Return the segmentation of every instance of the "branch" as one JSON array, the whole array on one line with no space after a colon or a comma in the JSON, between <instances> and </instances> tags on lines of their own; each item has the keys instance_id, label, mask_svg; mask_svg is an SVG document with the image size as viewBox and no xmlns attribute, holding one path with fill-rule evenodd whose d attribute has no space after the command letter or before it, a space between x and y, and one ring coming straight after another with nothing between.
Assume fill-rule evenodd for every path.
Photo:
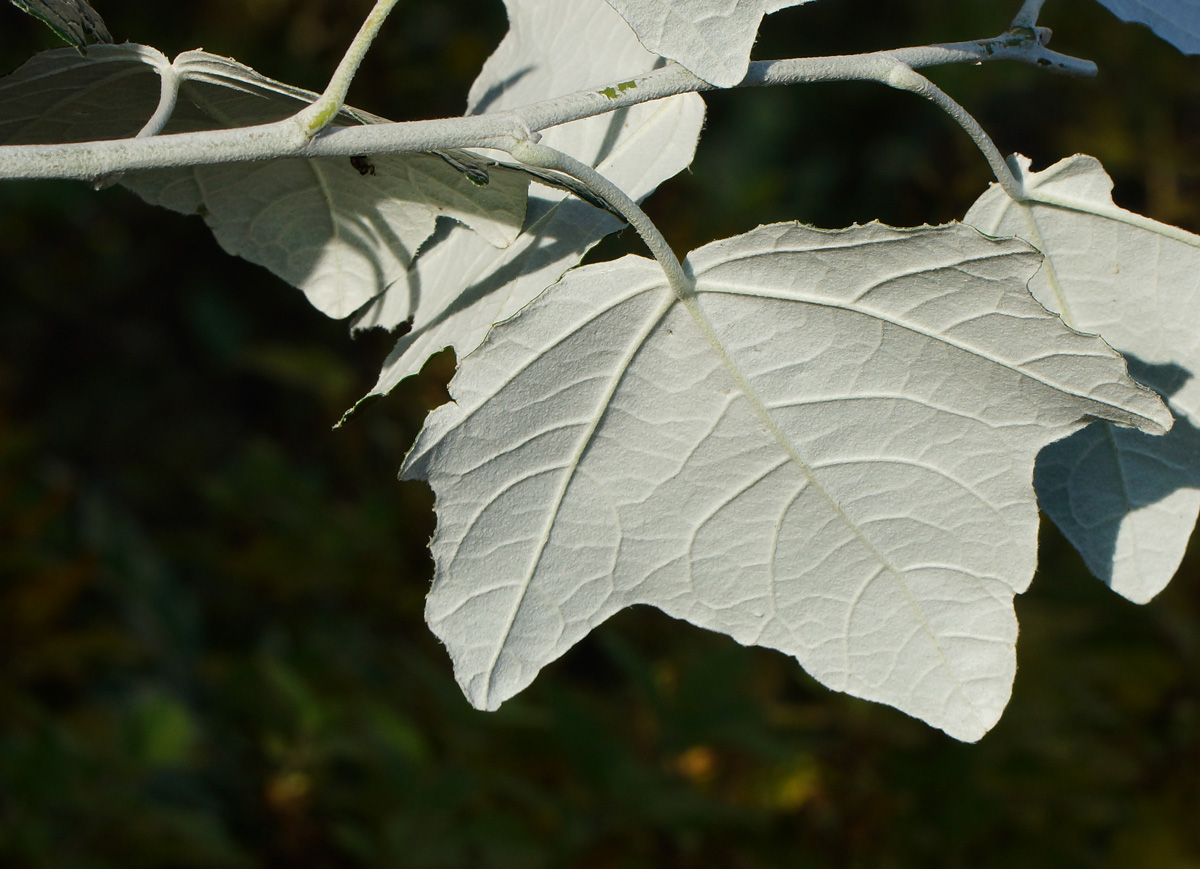
<instances>
[{"instance_id":1,"label":"branch","mask_svg":"<svg viewBox=\"0 0 1200 869\"><path fill-rule=\"evenodd\" d=\"M564 123L687 92L703 92L717 89L673 63L633 79L546 100L508 111L445 119L332 128L311 139L294 118L259 126L128 139L65 144L0 146L0 179L40 179L59 178L92 180L118 172L294 157L315 158L465 148L501 147L502 143L530 139L532 133ZM1066 74L1094 75L1095 64L1049 51L1044 44L1048 31L1042 29L1008 32L994 39L899 49L855 55L754 62L738 87L767 86L818 82L864 80L885 82L897 62L914 69L951 64L1015 60Z\"/></svg>"}]
</instances>

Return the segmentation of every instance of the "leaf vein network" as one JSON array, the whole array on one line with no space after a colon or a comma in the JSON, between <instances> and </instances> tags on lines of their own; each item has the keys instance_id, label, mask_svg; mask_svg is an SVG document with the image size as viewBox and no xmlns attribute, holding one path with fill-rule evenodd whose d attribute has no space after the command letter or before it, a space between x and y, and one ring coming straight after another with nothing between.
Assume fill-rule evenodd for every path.
<instances>
[{"instance_id":1,"label":"leaf vein network","mask_svg":"<svg viewBox=\"0 0 1200 869\"><path fill-rule=\"evenodd\" d=\"M627 348L623 358L611 377L608 389L602 399L596 402L596 411L589 426L580 438L570 461L563 468L562 480L549 508L538 539L537 550L533 555L516 599L501 634L503 638L497 647L487 670L487 693L493 689L497 665L539 566L567 493L580 467L580 463L604 417L612 398L633 361L644 346L648 337L675 304L674 296L669 296L647 320ZM609 304L591 318L588 322L615 306ZM559 338L553 346L558 346L566 338ZM578 332L578 326L570 332Z\"/></svg>"}]
</instances>

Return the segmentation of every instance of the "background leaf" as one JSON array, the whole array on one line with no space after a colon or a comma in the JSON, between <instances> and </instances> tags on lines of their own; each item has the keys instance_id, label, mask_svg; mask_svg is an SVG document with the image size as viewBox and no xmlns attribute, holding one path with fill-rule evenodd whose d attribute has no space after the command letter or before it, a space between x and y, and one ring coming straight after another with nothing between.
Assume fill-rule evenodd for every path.
<instances>
[{"instance_id":1,"label":"background leaf","mask_svg":"<svg viewBox=\"0 0 1200 869\"><path fill-rule=\"evenodd\" d=\"M1144 24L1149 27L1160 37L1169 42L1182 52L1189 54L1200 54L1200 6L1189 0L1098 0L1122 20Z\"/></svg>"},{"instance_id":2,"label":"background leaf","mask_svg":"<svg viewBox=\"0 0 1200 869\"><path fill-rule=\"evenodd\" d=\"M128 44L120 46L103 45L92 47L85 56L70 49L57 49L38 53L8 75L0 78L0 142L7 144L58 143L125 138L135 136L153 113L158 103L161 87L156 69L170 65L169 59L156 49L146 46ZM47 106L54 106L56 111L46 111Z\"/></svg>"},{"instance_id":3,"label":"background leaf","mask_svg":"<svg viewBox=\"0 0 1200 869\"><path fill-rule=\"evenodd\" d=\"M607 0L625 19L648 49L676 61L700 78L719 87L733 87L745 77L752 49L763 16L809 0L745 0L731 4L722 0Z\"/></svg>"},{"instance_id":4,"label":"background leaf","mask_svg":"<svg viewBox=\"0 0 1200 869\"><path fill-rule=\"evenodd\" d=\"M1200 336L1195 327L1200 318L1200 237L1116 207L1111 197L1112 182L1096 159L1077 155L1034 173L1027 158L1018 155L1012 163L1030 198L1018 204L994 184L971 209L965 220L990 235L1017 235L1040 248L1047 260L1029 285L1036 298L1076 330L1099 335L1127 356L1132 375L1161 393L1178 420L1169 435L1159 438L1098 423L1047 448L1039 458L1036 481L1041 507L1075 545L1094 574L1120 594L1144 604L1164 588L1180 565L1200 509L1200 385Z\"/></svg>"},{"instance_id":5,"label":"background leaf","mask_svg":"<svg viewBox=\"0 0 1200 869\"><path fill-rule=\"evenodd\" d=\"M387 288L398 285L406 292L407 268L420 245L431 235L441 214L468 226L489 245L504 246L513 241L523 220L528 182L525 174L496 166L458 151L458 160L482 166L489 183L482 187L441 156L430 154L379 155L357 167L348 159L283 160L125 173L119 181L148 201L185 214L201 214L224 249L266 267L302 291L317 308L332 317L346 317ZM169 65L161 54L147 46L97 46L84 58L67 49L45 52L0 81L0 140L7 143L80 141L135 136L160 101L158 67ZM189 132L266 123L290 117L316 95L263 77L244 65L200 51L182 53L171 65L182 80L178 103L163 133ZM378 117L348 109L341 123L380 122ZM49 114L40 108L48 103L56 107Z\"/></svg>"},{"instance_id":6,"label":"background leaf","mask_svg":"<svg viewBox=\"0 0 1200 869\"><path fill-rule=\"evenodd\" d=\"M41 20L63 39L79 49L91 43L112 43L113 39L100 16L86 0L10 0L16 7Z\"/></svg>"}]
</instances>

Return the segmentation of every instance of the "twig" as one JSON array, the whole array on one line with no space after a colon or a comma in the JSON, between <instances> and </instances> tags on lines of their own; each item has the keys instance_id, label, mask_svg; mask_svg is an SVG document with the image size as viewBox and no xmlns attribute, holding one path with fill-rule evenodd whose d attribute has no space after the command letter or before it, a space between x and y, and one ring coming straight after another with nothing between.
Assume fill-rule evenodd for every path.
<instances>
[{"instance_id":1,"label":"twig","mask_svg":"<svg viewBox=\"0 0 1200 869\"><path fill-rule=\"evenodd\" d=\"M68 178L91 180L116 172L296 157L348 156L474 147L496 147L498 142L526 139L530 133L572 121L679 94L716 89L673 63L632 79L556 97L511 110L466 117L332 128L311 139L295 117L277 123L232 129L70 144L0 146L0 179ZM1094 64L1048 51L1036 30L1025 34L1007 33L995 39L907 48L857 55L753 62L739 87L859 80L885 81L880 77L898 62L912 70L950 64L1014 60L1069 74L1094 75ZM324 111L314 103L312 115L315 121ZM339 87L350 84L345 77Z\"/></svg>"}]
</instances>

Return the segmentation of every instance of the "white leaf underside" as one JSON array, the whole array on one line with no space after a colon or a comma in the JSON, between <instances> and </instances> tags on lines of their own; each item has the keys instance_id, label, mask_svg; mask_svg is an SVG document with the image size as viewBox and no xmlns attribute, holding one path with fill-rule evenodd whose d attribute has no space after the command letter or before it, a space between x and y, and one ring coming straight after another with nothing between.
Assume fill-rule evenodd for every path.
<instances>
[{"instance_id":1,"label":"white leaf underside","mask_svg":"<svg viewBox=\"0 0 1200 869\"><path fill-rule=\"evenodd\" d=\"M1200 4L1195 0L1098 0L1121 20L1145 24L1158 36L1186 54L1200 54Z\"/></svg>"},{"instance_id":2,"label":"white leaf underside","mask_svg":"<svg viewBox=\"0 0 1200 869\"><path fill-rule=\"evenodd\" d=\"M151 203L187 214L201 213L225 251L258 263L305 292L312 304L331 317L346 317L388 288L408 281L408 267L419 246L433 233L439 215L461 222L488 245L505 246L515 239L523 218L529 179L517 171L493 169L487 187L478 186L440 157L424 153L371 156L366 176L347 159L277 160L126 173L119 181ZM0 141L45 143L133 137L156 109L160 81L154 67L169 64L156 50L134 45L93 47L85 58L70 49L42 53L0 83ZM266 78L237 62L194 50L180 55L172 65L183 78L179 102L164 132L190 132L273 122L294 114L316 95ZM351 110L342 117L345 123L381 121L374 116Z\"/></svg>"},{"instance_id":3,"label":"white leaf underside","mask_svg":"<svg viewBox=\"0 0 1200 869\"><path fill-rule=\"evenodd\" d=\"M462 357L480 344L493 324L513 314L575 265L596 242L622 225L611 216L556 190L533 184L524 232L508 248L498 251L456 226L447 226L414 262L409 285L383 294L357 318L356 327L393 327L411 319L412 330L400 338L370 394L385 394L406 377L418 373L429 356L450 345ZM511 29L470 90L468 114L508 109L650 71L663 61L640 45L623 20L602 0L507 0ZM543 131L543 142L590 164L638 201L690 164L704 118L704 103L698 95L686 94L597 117L588 118Z\"/></svg>"},{"instance_id":4,"label":"white leaf underside","mask_svg":"<svg viewBox=\"0 0 1200 869\"><path fill-rule=\"evenodd\" d=\"M1018 155L1013 165L1031 200L1017 204L995 184L972 208L964 220L990 235L1018 235L1045 253L1045 264L1029 285L1036 298L1076 330L1100 335L1129 359L1133 376L1162 393L1178 420L1167 436L1155 437L1098 423L1048 448L1039 459L1036 480L1041 506L1077 549L1092 572L1120 594L1141 604L1163 589L1179 567L1200 508L1200 382L1195 378L1200 362L1200 237L1116 207L1111 197L1112 182L1094 157L1076 156L1034 173L1027 159Z\"/></svg>"},{"instance_id":5,"label":"white leaf underside","mask_svg":"<svg viewBox=\"0 0 1200 869\"><path fill-rule=\"evenodd\" d=\"M1026 588L1035 566L1037 515L1030 479L1037 450L1096 416L1161 430L1171 419L1156 395L1126 379L1120 358L1100 340L1070 332L1023 289L1038 259L1023 242L990 240L964 226L899 231L876 224L833 233L782 223L701 248L687 259L698 281L691 304L675 301L657 264L638 257L577 269L506 323L464 360L450 388L455 401L433 412L405 463L404 476L428 479L436 494L435 578L426 618L450 651L459 683L475 706L492 710L606 618L628 605L649 604L695 624L793 655L808 672L833 689L894 705L964 740L976 740L997 720L1009 696L1015 666L1013 594Z\"/></svg>"},{"instance_id":6,"label":"white leaf underside","mask_svg":"<svg viewBox=\"0 0 1200 869\"><path fill-rule=\"evenodd\" d=\"M748 69L751 50L764 16L809 0L607 0L625 18L647 49L676 61L698 77L719 87L731 87L742 81Z\"/></svg>"}]
</instances>

